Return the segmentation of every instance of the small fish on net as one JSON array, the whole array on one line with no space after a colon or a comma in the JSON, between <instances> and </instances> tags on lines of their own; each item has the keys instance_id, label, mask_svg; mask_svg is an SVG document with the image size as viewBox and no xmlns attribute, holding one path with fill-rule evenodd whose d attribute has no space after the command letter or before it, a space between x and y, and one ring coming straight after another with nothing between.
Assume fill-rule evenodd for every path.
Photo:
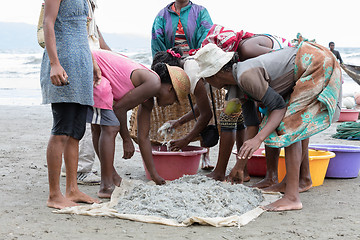
<instances>
[{"instance_id":1,"label":"small fish on net","mask_svg":"<svg viewBox=\"0 0 360 240\"><path fill-rule=\"evenodd\" d=\"M118 204L115 208L119 213L128 214L147 215L163 217L169 219L175 219L180 223L190 217L201 217L206 218L223 217L227 217L235 215L241 215L257 207L264 199L260 190L248 187L241 184L233 185L227 183L219 182L205 176L197 175L187 175L161 186L141 183L137 185L125 195L120 198Z\"/></svg>"}]
</instances>

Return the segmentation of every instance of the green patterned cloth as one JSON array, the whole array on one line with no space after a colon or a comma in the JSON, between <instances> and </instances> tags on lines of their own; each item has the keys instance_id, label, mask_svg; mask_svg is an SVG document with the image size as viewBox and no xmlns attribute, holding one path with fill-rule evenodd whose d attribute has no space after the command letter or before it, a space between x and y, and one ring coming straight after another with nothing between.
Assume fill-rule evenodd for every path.
<instances>
[{"instance_id":1,"label":"green patterned cloth","mask_svg":"<svg viewBox=\"0 0 360 240\"><path fill-rule=\"evenodd\" d=\"M322 46L311 42L301 42L298 47L298 51L296 55L294 70L295 74L296 82L294 89L289 98L287 104L287 110L285 116L279 126L265 141L266 145L277 148L286 147L294 143L305 139L324 130L330 126L334 115L341 85L341 69L333 54L329 50ZM269 115L266 114L260 126L261 129L266 123Z\"/></svg>"}]
</instances>

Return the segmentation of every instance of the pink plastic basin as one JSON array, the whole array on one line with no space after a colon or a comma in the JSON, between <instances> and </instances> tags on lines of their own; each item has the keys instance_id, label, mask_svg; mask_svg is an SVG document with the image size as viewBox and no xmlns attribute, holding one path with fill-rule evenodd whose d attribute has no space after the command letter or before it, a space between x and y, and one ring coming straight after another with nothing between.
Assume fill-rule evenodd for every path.
<instances>
[{"instance_id":1,"label":"pink plastic basin","mask_svg":"<svg viewBox=\"0 0 360 240\"><path fill-rule=\"evenodd\" d=\"M153 146L152 154L154 162L155 168L160 176L166 180L174 180L179 178L185 175L193 175L197 173L199 166L201 154L205 153L208 149L202 147L190 146L183 148L181 152L176 152L166 151L166 146ZM147 179L151 180L150 175L143 161Z\"/></svg>"},{"instance_id":2,"label":"pink plastic basin","mask_svg":"<svg viewBox=\"0 0 360 240\"><path fill-rule=\"evenodd\" d=\"M264 150L264 148L258 148L260 149L256 150L252 156L248 161L247 166L248 172L250 176L257 176L262 177L266 175L266 169L267 171L266 164L266 159L264 155L262 153ZM234 153L232 154L237 154L236 150L232 152Z\"/></svg>"},{"instance_id":3,"label":"pink plastic basin","mask_svg":"<svg viewBox=\"0 0 360 240\"><path fill-rule=\"evenodd\" d=\"M345 122L349 121L353 122L358 120L359 112L358 110L350 109L341 109L340 115L338 121L339 122Z\"/></svg>"},{"instance_id":4,"label":"pink plastic basin","mask_svg":"<svg viewBox=\"0 0 360 240\"><path fill-rule=\"evenodd\" d=\"M310 148L320 150L335 152L336 156L330 160L326 175L327 178L355 178L358 176L360 168L360 147L358 146L343 145L327 144L313 144L308 147Z\"/></svg>"}]
</instances>

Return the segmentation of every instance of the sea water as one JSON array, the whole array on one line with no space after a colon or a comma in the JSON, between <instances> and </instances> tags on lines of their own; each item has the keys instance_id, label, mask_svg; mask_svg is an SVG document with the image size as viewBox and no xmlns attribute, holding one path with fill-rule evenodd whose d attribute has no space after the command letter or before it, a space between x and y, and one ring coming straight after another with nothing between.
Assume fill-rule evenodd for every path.
<instances>
[{"instance_id":1,"label":"sea water","mask_svg":"<svg viewBox=\"0 0 360 240\"><path fill-rule=\"evenodd\" d=\"M0 105L23 105L27 106L32 105L40 105L42 101L40 85L40 67L43 54L43 51L40 47L38 50L22 51L16 51L0 50ZM344 63L356 65L360 66L360 48L336 48L340 53ZM142 51L126 52L118 51L121 53L128 56L132 59L149 67L151 64L151 53L149 48L149 51ZM354 92L360 92L360 85L356 84L343 70L343 81L344 79L343 90L344 96L348 96L353 95Z\"/></svg>"},{"instance_id":2,"label":"sea water","mask_svg":"<svg viewBox=\"0 0 360 240\"><path fill-rule=\"evenodd\" d=\"M40 82L40 70L43 53L43 49L27 51L17 51L1 50L0 48L0 105L21 105L23 106L40 105L42 101ZM140 63L148 67L151 65L151 54L150 50L147 52L125 52L117 51L122 54L123 54Z\"/></svg>"}]
</instances>

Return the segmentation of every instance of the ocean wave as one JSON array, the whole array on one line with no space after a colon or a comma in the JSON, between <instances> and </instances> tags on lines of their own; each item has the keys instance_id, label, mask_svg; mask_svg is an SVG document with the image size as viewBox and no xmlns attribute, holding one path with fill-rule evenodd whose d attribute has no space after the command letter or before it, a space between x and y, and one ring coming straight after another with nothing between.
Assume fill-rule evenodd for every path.
<instances>
[{"instance_id":1,"label":"ocean wave","mask_svg":"<svg viewBox=\"0 0 360 240\"><path fill-rule=\"evenodd\" d=\"M25 64L36 65L41 64L42 60L42 58L40 58L33 56L35 57L28 57L30 58L26 60L28 61L23 64Z\"/></svg>"},{"instance_id":2,"label":"ocean wave","mask_svg":"<svg viewBox=\"0 0 360 240\"><path fill-rule=\"evenodd\" d=\"M150 53L132 53L134 54L129 54L127 55L128 57L136 62L140 63L148 67L150 67L150 66L152 62L152 57Z\"/></svg>"},{"instance_id":3,"label":"ocean wave","mask_svg":"<svg viewBox=\"0 0 360 240\"><path fill-rule=\"evenodd\" d=\"M360 58L360 52L358 53L348 54L344 56L347 58Z\"/></svg>"},{"instance_id":4,"label":"ocean wave","mask_svg":"<svg viewBox=\"0 0 360 240\"><path fill-rule=\"evenodd\" d=\"M4 91L2 90L9 91L10 89L10 91L18 89L16 88L0 88L0 91Z\"/></svg>"}]
</instances>

